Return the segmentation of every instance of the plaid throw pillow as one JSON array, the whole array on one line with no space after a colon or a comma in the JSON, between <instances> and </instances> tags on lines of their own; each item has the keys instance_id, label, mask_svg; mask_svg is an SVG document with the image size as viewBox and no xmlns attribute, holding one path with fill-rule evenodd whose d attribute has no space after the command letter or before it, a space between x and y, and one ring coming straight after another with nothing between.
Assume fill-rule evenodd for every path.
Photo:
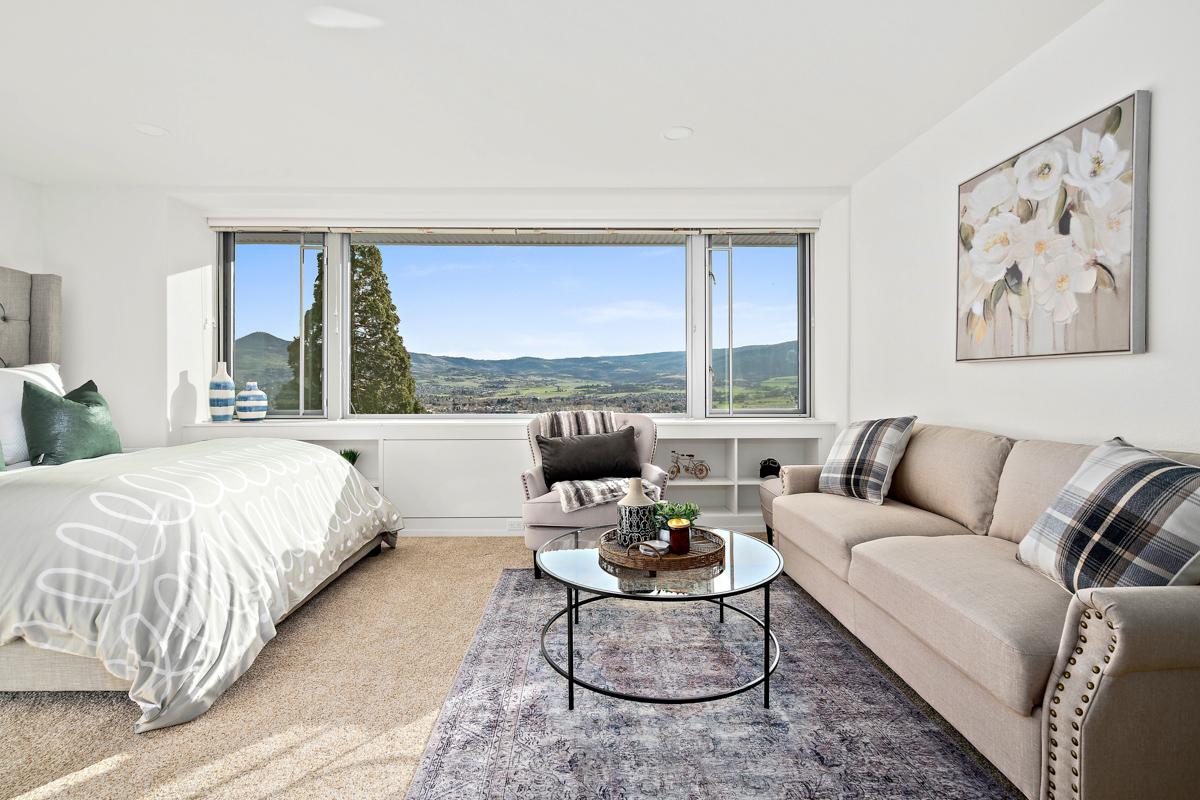
<instances>
[{"instance_id":1,"label":"plaid throw pillow","mask_svg":"<svg viewBox=\"0 0 1200 800\"><path fill-rule=\"evenodd\" d=\"M841 495L866 500L877 505L882 503L887 494L896 467L899 463L908 444L916 416L871 420L852 423L839 435L819 476L819 492Z\"/></svg>"},{"instance_id":2,"label":"plaid throw pillow","mask_svg":"<svg viewBox=\"0 0 1200 800\"><path fill-rule=\"evenodd\" d=\"M1118 438L1095 448L1019 545L1017 559L1073 592L1086 588L1119 586L1194 585L1200 580L1200 469L1130 445Z\"/></svg>"}]
</instances>

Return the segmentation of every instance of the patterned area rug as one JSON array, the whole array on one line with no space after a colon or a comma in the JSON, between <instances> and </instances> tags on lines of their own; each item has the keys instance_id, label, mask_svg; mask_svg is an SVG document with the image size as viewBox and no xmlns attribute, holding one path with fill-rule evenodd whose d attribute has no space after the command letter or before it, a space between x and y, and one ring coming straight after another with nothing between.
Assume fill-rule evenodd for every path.
<instances>
[{"instance_id":1,"label":"patterned area rug","mask_svg":"<svg viewBox=\"0 0 1200 800\"><path fill-rule=\"evenodd\" d=\"M898 678L875 665L808 595L784 575L772 587L772 627L784 651L771 681L771 709L764 709L761 687L729 699L702 704L665 706L619 701L577 687L575 711L567 711L566 682L542 660L539 636L544 621L566 604L566 590L551 579L535 580L530 569L503 572L444 706L408 795L412 798L587 798L596 800L786 798L817 800L840 798L1020 798L1020 794L925 706L907 695ZM720 624L716 606L706 603L656 603L605 599L585 606L575 632L576 676L622 691L645 694L700 695L748 681L762 668L762 629L733 612ZM565 617L554 628L547 645L557 660L565 659ZM731 601L760 617L761 591Z\"/></svg>"}]
</instances>

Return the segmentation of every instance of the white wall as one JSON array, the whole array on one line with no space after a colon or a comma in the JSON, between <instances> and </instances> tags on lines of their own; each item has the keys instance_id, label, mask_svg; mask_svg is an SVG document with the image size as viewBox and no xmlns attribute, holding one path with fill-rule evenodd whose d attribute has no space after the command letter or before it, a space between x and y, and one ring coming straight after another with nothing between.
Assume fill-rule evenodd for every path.
<instances>
[{"instance_id":1,"label":"white wall","mask_svg":"<svg viewBox=\"0 0 1200 800\"><path fill-rule=\"evenodd\" d=\"M39 210L40 187L16 178L0 175L0 266L32 272L41 272L43 261L42 231Z\"/></svg>"},{"instance_id":2,"label":"white wall","mask_svg":"<svg viewBox=\"0 0 1200 800\"><path fill-rule=\"evenodd\" d=\"M1196 217L1200 207L1200 158L1195 157L1200 131L1200 50L1193 39L1200 24L1200 5L1162 0L1108 0L851 188L851 417L858 418L914 412L927 421L973 426L1013 435L1091 442L1119 434L1144 445L1200 450L1200 426L1194 421L1200 393L1200 268L1197 264ZM1149 273L1149 354L955 364L956 186L964 179L1136 90L1152 90Z\"/></svg>"},{"instance_id":3,"label":"white wall","mask_svg":"<svg viewBox=\"0 0 1200 800\"><path fill-rule=\"evenodd\" d=\"M202 272L212 266L215 249L203 215L169 198L163 190L62 187L45 187L41 193L45 270L63 275L63 375L69 387L93 378L108 401L125 447L136 448L166 444L172 404L185 421L195 421L195 407L187 398L193 392L204 397L209 366L200 367L201 353L195 334L205 315ZM179 388L180 372L194 385Z\"/></svg>"},{"instance_id":4,"label":"white wall","mask_svg":"<svg viewBox=\"0 0 1200 800\"><path fill-rule=\"evenodd\" d=\"M850 203L848 198L843 198L824 210L815 240L812 276L811 302L812 306L812 400L814 417L844 425L849 411L849 331Z\"/></svg>"}]
</instances>

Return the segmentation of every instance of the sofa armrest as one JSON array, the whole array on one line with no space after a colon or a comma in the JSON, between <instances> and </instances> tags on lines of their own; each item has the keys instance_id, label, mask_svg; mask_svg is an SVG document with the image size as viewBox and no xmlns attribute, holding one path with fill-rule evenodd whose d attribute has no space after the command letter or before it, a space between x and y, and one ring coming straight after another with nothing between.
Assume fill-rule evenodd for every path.
<instances>
[{"instance_id":1,"label":"sofa armrest","mask_svg":"<svg viewBox=\"0 0 1200 800\"><path fill-rule=\"evenodd\" d=\"M1083 590L1077 595L1084 608L1106 624L1103 632L1112 639L1111 658L1104 670L1106 675L1118 675L1138 672L1183 669L1200 669L1200 586L1173 586L1169 587L1132 587Z\"/></svg>"},{"instance_id":2,"label":"sofa armrest","mask_svg":"<svg viewBox=\"0 0 1200 800\"><path fill-rule=\"evenodd\" d=\"M658 487L660 491L660 499L665 499L665 494L668 481L668 475L666 471L656 465L649 463L642 464L642 479L644 483L652 484Z\"/></svg>"},{"instance_id":3,"label":"sofa armrest","mask_svg":"<svg viewBox=\"0 0 1200 800\"><path fill-rule=\"evenodd\" d=\"M522 479L525 500L528 500L545 495L549 490L545 483L544 472L540 469L534 469L523 472Z\"/></svg>"},{"instance_id":4,"label":"sofa armrest","mask_svg":"<svg viewBox=\"0 0 1200 800\"><path fill-rule=\"evenodd\" d=\"M1042 797L1077 797L1081 800L1106 800L1133 796L1158 797L1187 796L1200 781L1200 761L1192 753L1200 725L1200 586L1104 588L1080 591L1072 600L1043 706L1043 762Z\"/></svg>"},{"instance_id":5,"label":"sofa armrest","mask_svg":"<svg viewBox=\"0 0 1200 800\"><path fill-rule=\"evenodd\" d=\"M802 493L818 492L819 477L822 465L791 465L782 467L780 475L782 484L782 495Z\"/></svg>"}]
</instances>

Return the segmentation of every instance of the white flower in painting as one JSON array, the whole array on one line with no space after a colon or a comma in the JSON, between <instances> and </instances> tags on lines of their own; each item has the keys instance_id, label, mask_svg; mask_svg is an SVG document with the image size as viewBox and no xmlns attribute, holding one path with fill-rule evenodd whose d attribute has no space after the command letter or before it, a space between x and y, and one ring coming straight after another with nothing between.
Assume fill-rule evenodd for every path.
<instances>
[{"instance_id":1,"label":"white flower in painting","mask_svg":"<svg viewBox=\"0 0 1200 800\"><path fill-rule=\"evenodd\" d=\"M1058 232L1056 228L1048 225L1040 215L1018 229L1015 243L1012 250L1012 256L1018 264L1024 279L1029 279L1038 267L1050 260L1067 254L1071 247L1071 240Z\"/></svg>"},{"instance_id":2,"label":"white flower in painting","mask_svg":"<svg viewBox=\"0 0 1200 800\"><path fill-rule=\"evenodd\" d=\"M1087 208L1092 224L1091 238L1087 243L1095 249L1100 260L1111 266L1115 266L1122 257L1131 252L1131 209L1132 191L1128 184L1121 181L1116 181L1110 184L1111 195L1106 203L1087 202Z\"/></svg>"},{"instance_id":3,"label":"white flower in painting","mask_svg":"<svg viewBox=\"0 0 1200 800\"><path fill-rule=\"evenodd\" d=\"M1111 196L1111 186L1127 166L1130 154L1128 150L1120 150L1114 136L1106 133L1102 136L1084 127L1081 136L1081 146L1078 152L1071 151L1067 153L1068 174L1064 178L1065 183L1083 190L1093 204L1106 204Z\"/></svg>"},{"instance_id":4,"label":"white flower in painting","mask_svg":"<svg viewBox=\"0 0 1200 800\"><path fill-rule=\"evenodd\" d=\"M1014 167L1018 193L1021 197L1036 201L1044 200L1053 196L1059 191L1063 180L1070 143L1063 137L1059 137L1053 141L1040 145L1018 158Z\"/></svg>"},{"instance_id":5,"label":"white flower in painting","mask_svg":"<svg viewBox=\"0 0 1200 800\"><path fill-rule=\"evenodd\" d=\"M1021 223L1018 217L1010 212L1003 212L989 219L975 232L969 253L973 273L983 281L992 282L1001 278L1013 261L1012 250L1018 239L1018 233Z\"/></svg>"},{"instance_id":6,"label":"white flower in painting","mask_svg":"<svg viewBox=\"0 0 1200 800\"><path fill-rule=\"evenodd\" d=\"M1051 314L1054 323L1068 323L1075 317L1079 309L1076 295L1093 293L1097 278L1096 270L1087 266L1074 252L1069 251L1039 264L1031 278L1030 283L1035 302Z\"/></svg>"},{"instance_id":7,"label":"white flower in painting","mask_svg":"<svg viewBox=\"0 0 1200 800\"><path fill-rule=\"evenodd\" d=\"M974 225L984 220L992 210L997 208L1004 212L1010 210L1016 198L1016 183L1011 169L1004 169L979 182L966 199L966 208L965 221Z\"/></svg>"}]
</instances>

